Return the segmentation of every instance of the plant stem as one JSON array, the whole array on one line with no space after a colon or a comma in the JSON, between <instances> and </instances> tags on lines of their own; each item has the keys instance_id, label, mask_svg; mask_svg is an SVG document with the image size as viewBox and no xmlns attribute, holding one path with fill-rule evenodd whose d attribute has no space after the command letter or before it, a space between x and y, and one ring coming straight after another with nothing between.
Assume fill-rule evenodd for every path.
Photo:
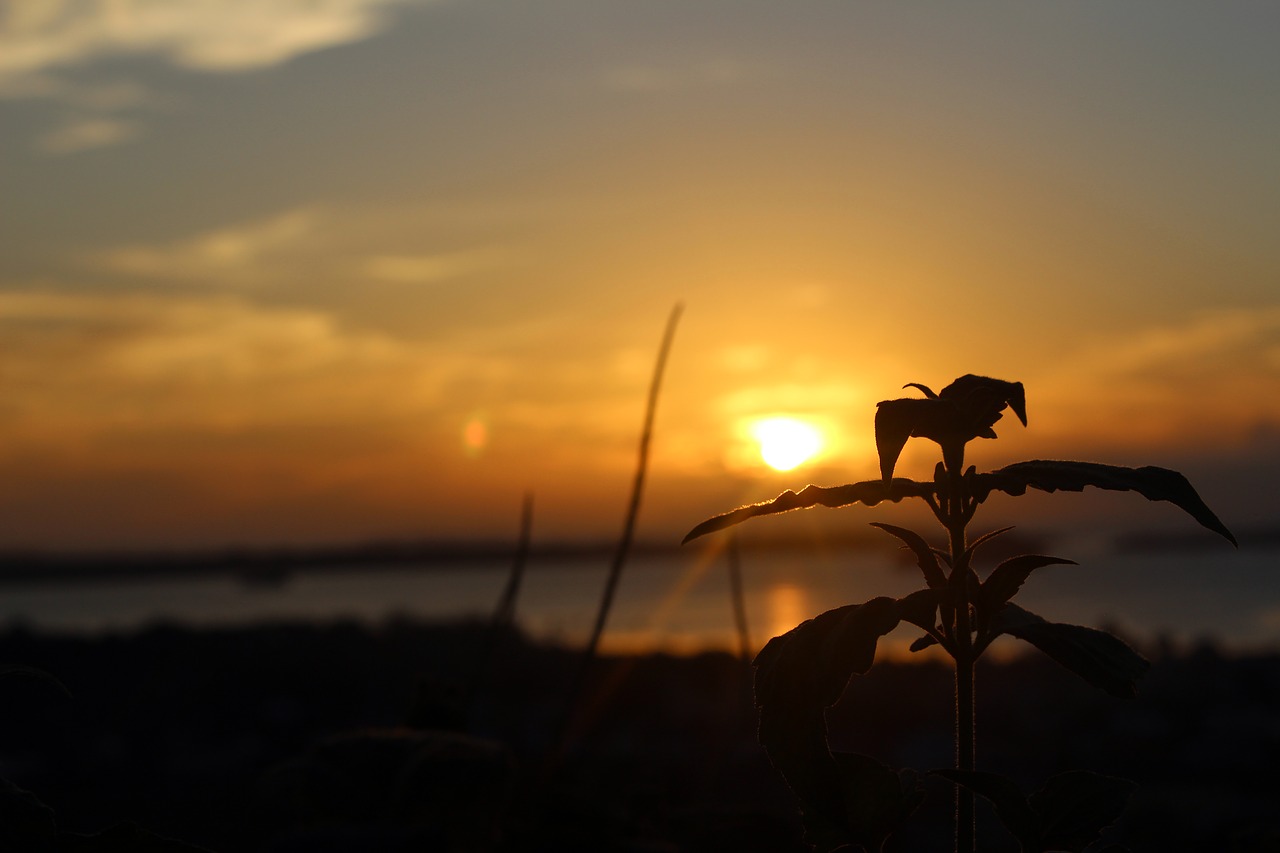
<instances>
[{"instance_id":1,"label":"plant stem","mask_svg":"<svg viewBox=\"0 0 1280 853\"><path fill-rule=\"evenodd\" d=\"M963 485L963 446L957 451L947 454L948 483L947 520L952 568L951 585L954 598L954 619L956 722L955 733L956 769L963 771L975 770L974 669L974 656L969 609L969 560L966 554L966 530L968 518ZM956 853L975 853L974 798L972 791L963 786L956 786Z\"/></svg>"}]
</instances>

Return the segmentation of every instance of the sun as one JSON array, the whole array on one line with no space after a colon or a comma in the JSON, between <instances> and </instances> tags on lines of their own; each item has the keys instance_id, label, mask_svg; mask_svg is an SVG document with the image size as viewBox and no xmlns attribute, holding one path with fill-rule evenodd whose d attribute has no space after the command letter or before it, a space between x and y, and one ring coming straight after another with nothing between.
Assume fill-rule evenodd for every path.
<instances>
[{"instance_id":1,"label":"sun","mask_svg":"<svg viewBox=\"0 0 1280 853\"><path fill-rule=\"evenodd\" d=\"M778 416L758 420L751 425L750 431L759 445L761 459L770 467L778 471L792 470L813 457L822 449L823 441L821 433L814 425L795 418Z\"/></svg>"}]
</instances>

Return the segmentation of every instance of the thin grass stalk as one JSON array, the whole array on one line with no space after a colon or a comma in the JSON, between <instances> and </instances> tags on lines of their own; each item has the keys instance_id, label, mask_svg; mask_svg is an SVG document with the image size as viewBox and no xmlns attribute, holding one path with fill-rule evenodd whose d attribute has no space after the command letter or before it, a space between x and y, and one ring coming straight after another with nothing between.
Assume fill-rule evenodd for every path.
<instances>
[{"instance_id":1,"label":"thin grass stalk","mask_svg":"<svg viewBox=\"0 0 1280 853\"><path fill-rule=\"evenodd\" d=\"M586 645L575 681L570 692L559 739L561 750L568 735L569 723L579 702L587 674L595 660L624 566L631 550L644 487L655 414L665 367L683 305L677 302L669 315L651 379L632 489L621 535L612 562L592 632Z\"/></svg>"},{"instance_id":2,"label":"thin grass stalk","mask_svg":"<svg viewBox=\"0 0 1280 853\"><path fill-rule=\"evenodd\" d=\"M490 677L496 663L498 649L508 629L514 624L516 604L530 548L533 516L533 492L525 492L522 504L520 528L516 549L507 582L490 621L479 663L472 677L467 706L473 714L476 707L476 698L480 693L486 678Z\"/></svg>"},{"instance_id":3,"label":"thin grass stalk","mask_svg":"<svg viewBox=\"0 0 1280 853\"><path fill-rule=\"evenodd\" d=\"M523 496L520 530L517 548L507 583L491 621L491 633L497 632L513 624L515 616L515 607L530 547L533 509L533 494L529 492Z\"/></svg>"}]
</instances>

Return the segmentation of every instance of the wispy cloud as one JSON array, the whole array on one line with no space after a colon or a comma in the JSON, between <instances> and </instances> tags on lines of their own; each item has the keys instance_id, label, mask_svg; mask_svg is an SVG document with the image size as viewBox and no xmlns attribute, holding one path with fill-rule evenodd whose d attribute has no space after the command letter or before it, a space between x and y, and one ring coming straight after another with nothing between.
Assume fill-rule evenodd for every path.
<instances>
[{"instance_id":1,"label":"wispy cloud","mask_svg":"<svg viewBox=\"0 0 1280 853\"><path fill-rule=\"evenodd\" d=\"M180 3L158 3L147 0L118 0L108 3L93 0L28 0L6 5L0 23L0 80L25 78L106 57L129 55L157 55L186 68L209 71L237 71L275 65L306 53L368 37L383 25L387 8L414 0L184 0Z\"/></svg>"},{"instance_id":2,"label":"wispy cloud","mask_svg":"<svg viewBox=\"0 0 1280 853\"><path fill-rule=\"evenodd\" d=\"M269 276L274 261L299 249L305 240L313 235L317 226L318 214L310 208L300 208L248 223L214 230L164 245L132 245L109 250L93 259L93 263L110 271L134 277L205 282L220 284L242 284L260 282Z\"/></svg>"},{"instance_id":3,"label":"wispy cloud","mask_svg":"<svg viewBox=\"0 0 1280 853\"><path fill-rule=\"evenodd\" d=\"M385 26L390 8L424 0L186 0L171 3L142 0L25 0L0 6L0 99L29 98L53 99L79 112L67 128L49 134L40 146L45 152L65 154L126 140L137 132L122 133L125 123L109 118L121 109L136 107L152 98L140 86L128 81L89 84L77 83L65 76L98 61L131 56L157 57L181 68L209 72L242 72L281 64L301 55L370 37Z\"/></svg>"},{"instance_id":4,"label":"wispy cloud","mask_svg":"<svg viewBox=\"0 0 1280 853\"><path fill-rule=\"evenodd\" d=\"M411 284L427 284L439 282L494 268L506 260L506 253L497 249L477 250L418 255L377 255L368 259L363 266L363 274L369 278L390 283Z\"/></svg>"},{"instance_id":5,"label":"wispy cloud","mask_svg":"<svg viewBox=\"0 0 1280 853\"><path fill-rule=\"evenodd\" d=\"M38 142L38 148L48 154L67 154L116 144L127 141L139 135L140 129L137 123L108 116L75 117L62 126L44 135Z\"/></svg>"},{"instance_id":6,"label":"wispy cloud","mask_svg":"<svg viewBox=\"0 0 1280 853\"><path fill-rule=\"evenodd\" d=\"M1182 322L1137 329L1066 358L1058 372L1040 379L1045 406L1058 410L1047 421L1092 434L1096 440L1110 444L1213 442L1220 446L1246 441L1260 429L1280 426L1280 398L1274 392L1280 385L1280 305L1199 313Z\"/></svg>"},{"instance_id":7,"label":"wispy cloud","mask_svg":"<svg viewBox=\"0 0 1280 853\"><path fill-rule=\"evenodd\" d=\"M90 441L113 432L117 437L176 429L201 434L228 429L296 425L314 426L352 421L387 422L437 403L450 376L466 367L464 355L449 359L425 345L410 344L378 333L346 329L329 314L309 309L263 307L229 296L172 297L138 294L92 295L27 291L0 293L0 344L7 401L3 429L10 442L56 442L71 435Z\"/></svg>"}]
</instances>

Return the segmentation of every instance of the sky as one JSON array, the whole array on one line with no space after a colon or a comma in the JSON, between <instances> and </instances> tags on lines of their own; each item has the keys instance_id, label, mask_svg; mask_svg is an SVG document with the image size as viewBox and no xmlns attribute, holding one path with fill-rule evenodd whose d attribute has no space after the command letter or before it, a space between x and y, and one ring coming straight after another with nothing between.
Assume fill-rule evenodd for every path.
<instances>
[{"instance_id":1,"label":"sky","mask_svg":"<svg viewBox=\"0 0 1280 853\"><path fill-rule=\"evenodd\" d=\"M0 549L154 549L341 543L380 539L514 537L524 492L535 494L535 539L607 538L622 524L653 359L671 306L684 304L659 403L640 536L665 542L709 515L810 482L828 485L875 477L874 403L974 372L1026 384L1029 428L1007 417L970 456L983 469L1026 458L1071 458L1180 468L1233 529L1274 526L1280 499L1280 305L1280 7L1266 2L892 3L737 0L26 0L0 3L0 512ZM753 427L764 417L798 418L822 436L816 455L785 474L764 465ZM1053 496L1061 519L1091 510L1139 528L1195 525L1135 496ZM899 471L919 476L933 469L933 448L912 441Z\"/></svg>"}]
</instances>

